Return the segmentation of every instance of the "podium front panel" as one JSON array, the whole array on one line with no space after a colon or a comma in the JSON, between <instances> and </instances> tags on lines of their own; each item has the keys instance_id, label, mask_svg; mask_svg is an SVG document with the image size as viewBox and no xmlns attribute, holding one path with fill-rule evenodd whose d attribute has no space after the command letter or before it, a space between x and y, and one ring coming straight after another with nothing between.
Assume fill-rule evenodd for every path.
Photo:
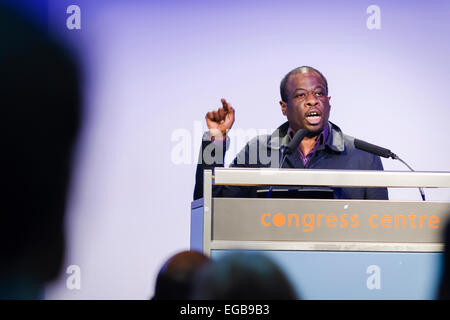
<instances>
[{"instance_id":1,"label":"podium front panel","mask_svg":"<svg viewBox=\"0 0 450 320\"><path fill-rule=\"evenodd\" d=\"M384 243L409 244L408 248L412 248L414 243L418 249L413 251L423 251L424 244L434 244L434 248L439 248L443 228L446 224L450 215L450 204L446 202L415 202L360 200L324 200L290 199L250 199L228 198L213 198L213 214L212 241L262 241L283 242L288 241L303 242L371 243L369 242Z\"/></svg>"},{"instance_id":2,"label":"podium front panel","mask_svg":"<svg viewBox=\"0 0 450 320\"><path fill-rule=\"evenodd\" d=\"M259 251L273 259L286 275L296 291L299 298L309 300L375 300L379 299L388 300L430 300L436 298L442 271L443 254L431 252L427 253L391 252L371 252L295 251ZM232 251L226 250L212 250L211 256L213 260Z\"/></svg>"}]
</instances>

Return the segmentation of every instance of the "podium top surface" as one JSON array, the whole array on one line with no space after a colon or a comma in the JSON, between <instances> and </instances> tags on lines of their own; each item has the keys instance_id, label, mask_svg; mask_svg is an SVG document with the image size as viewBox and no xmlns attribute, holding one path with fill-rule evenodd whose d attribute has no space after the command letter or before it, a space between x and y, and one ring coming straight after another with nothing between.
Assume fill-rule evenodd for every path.
<instances>
[{"instance_id":1,"label":"podium top surface","mask_svg":"<svg viewBox=\"0 0 450 320\"><path fill-rule=\"evenodd\" d=\"M240 186L273 185L292 185L315 186L356 187L374 187L407 188L419 187L428 188L450 188L450 172L430 172L418 171L414 172L404 171L386 171L364 170L341 170L319 169L288 169L266 168L214 168L213 182L216 185L235 185Z\"/></svg>"}]
</instances>

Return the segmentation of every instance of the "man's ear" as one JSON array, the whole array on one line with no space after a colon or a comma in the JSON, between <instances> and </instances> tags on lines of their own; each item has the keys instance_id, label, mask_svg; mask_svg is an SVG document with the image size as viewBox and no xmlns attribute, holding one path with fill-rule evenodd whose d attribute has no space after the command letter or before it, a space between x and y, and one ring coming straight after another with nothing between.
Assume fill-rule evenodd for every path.
<instances>
[{"instance_id":1,"label":"man's ear","mask_svg":"<svg viewBox=\"0 0 450 320\"><path fill-rule=\"evenodd\" d=\"M286 116L286 112L287 104L283 101L278 102L280 103L281 109L283 115Z\"/></svg>"}]
</instances>

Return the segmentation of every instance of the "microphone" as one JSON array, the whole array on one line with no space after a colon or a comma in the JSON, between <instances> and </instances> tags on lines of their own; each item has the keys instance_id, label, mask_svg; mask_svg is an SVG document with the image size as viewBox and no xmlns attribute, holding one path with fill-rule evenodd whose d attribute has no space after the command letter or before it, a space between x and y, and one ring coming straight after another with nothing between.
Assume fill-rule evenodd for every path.
<instances>
[{"instance_id":1,"label":"microphone","mask_svg":"<svg viewBox=\"0 0 450 320\"><path fill-rule=\"evenodd\" d=\"M354 144L356 148L382 157L395 159L398 157L388 149L372 144L369 143L355 138L354 140Z\"/></svg>"},{"instance_id":2,"label":"microphone","mask_svg":"<svg viewBox=\"0 0 450 320\"><path fill-rule=\"evenodd\" d=\"M285 145L281 146L280 148L282 155L282 160L280 163L279 168L283 168L282 167L287 157L287 155L292 154L293 151L296 150L301 141L307 134L308 133L306 129L299 129L295 134L293 138ZM266 198L270 198L273 188L273 186L271 186L267 194Z\"/></svg>"},{"instance_id":3,"label":"microphone","mask_svg":"<svg viewBox=\"0 0 450 320\"><path fill-rule=\"evenodd\" d=\"M306 129L299 129L289 143L285 146L284 151L285 154L290 154L295 150L296 150L301 141L307 134L308 133ZM280 167L281 169L281 164Z\"/></svg>"},{"instance_id":4,"label":"microphone","mask_svg":"<svg viewBox=\"0 0 450 320\"><path fill-rule=\"evenodd\" d=\"M394 153L392 152L388 149L360 140L355 138L354 140L354 144L356 148L376 155L387 158L391 158L395 160L398 160L407 166L410 170L410 171L415 172L409 165ZM424 192L422 188L419 188L420 193L423 201L425 201L425 196Z\"/></svg>"}]
</instances>

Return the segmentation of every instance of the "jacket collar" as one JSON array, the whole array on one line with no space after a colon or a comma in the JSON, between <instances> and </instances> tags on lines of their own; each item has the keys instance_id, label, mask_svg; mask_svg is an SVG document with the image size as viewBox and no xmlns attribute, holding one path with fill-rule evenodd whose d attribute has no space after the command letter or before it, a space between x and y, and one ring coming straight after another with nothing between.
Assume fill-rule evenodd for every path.
<instances>
[{"instance_id":1,"label":"jacket collar","mask_svg":"<svg viewBox=\"0 0 450 320\"><path fill-rule=\"evenodd\" d=\"M339 127L333 123L329 121L328 123L330 131L327 139L325 143L322 147L328 146L332 150L338 152L343 152L345 148L344 143L344 135ZM267 147L273 150L279 150L281 146L285 145L289 142L288 130L289 126L289 122L286 121L272 133L267 142Z\"/></svg>"}]
</instances>

